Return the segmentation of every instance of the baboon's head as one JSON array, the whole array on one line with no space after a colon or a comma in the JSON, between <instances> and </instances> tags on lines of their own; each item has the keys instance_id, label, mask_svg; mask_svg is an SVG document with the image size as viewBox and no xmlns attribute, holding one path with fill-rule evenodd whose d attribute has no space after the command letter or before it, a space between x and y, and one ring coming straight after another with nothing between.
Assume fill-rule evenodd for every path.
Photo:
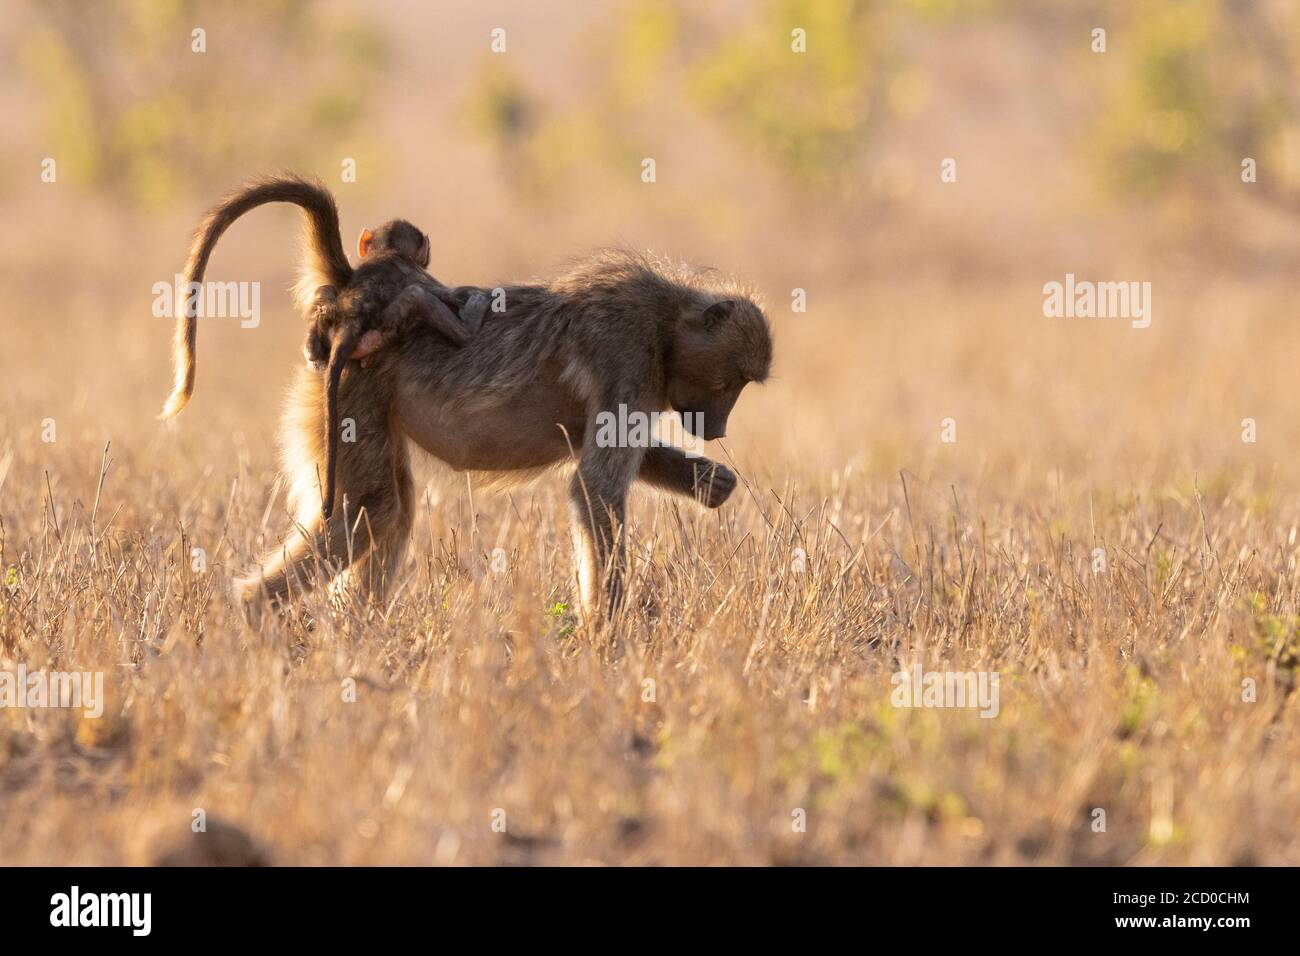
<instances>
[{"instance_id":1,"label":"baboon's head","mask_svg":"<svg viewBox=\"0 0 1300 956\"><path fill-rule=\"evenodd\" d=\"M701 311L689 313L678 324L668 365L668 399L672 408L682 414L684 426L696 437L709 440L726 436L728 417L742 389L750 382L763 382L769 374L772 351L770 326L762 311L747 298L732 298L716 302Z\"/></svg>"},{"instance_id":2,"label":"baboon's head","mask_svg":"<svg viewBox=\"0 0 1300 956\"><path fill-rule=\"evenodd\" d=\"M368 257L386 253L396 253L416 263L422 268L427 268L430 261L430 243L428 238L422 231L406 220L394 219L380 226L377 230L363 229L358 240L358 256L364 260Z\"/></svg>"}]
</instances>

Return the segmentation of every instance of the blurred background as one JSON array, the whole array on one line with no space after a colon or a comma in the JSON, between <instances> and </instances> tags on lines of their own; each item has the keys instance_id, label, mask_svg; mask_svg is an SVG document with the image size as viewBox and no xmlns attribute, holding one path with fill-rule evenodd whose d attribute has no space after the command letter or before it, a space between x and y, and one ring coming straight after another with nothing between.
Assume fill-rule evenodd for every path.
<instances>
[{"instance_id":1,"label":"blurred background","mask_svg":"<svg viewBox=\"0 0 1300 956\"><path fill-rule=\"evenodd\" d=\"M79 426L111 432L166 392L167 322L151 316L152 284L178 272L201 211L250 175L287 168L319 176L338 193L348 243L361 227L400 213L434 233L433 273L453 285L545 276L584 251L609 244L645 248L742 275L763 295L778 332L778 400L757 416L789 454L821 453L833 443L849 461L875 442L904 445L952 415L990 452L1007 433L1074 458L1063 420L1090 444L1102 427L1122 463L1149 446L1153 424L1183 448L1230 437L1289 371L1276 337L1291 333L1300 186L1300 9L1285 0L1150 0L1061 4L1035 0L763 0L702 5L666 0L631 0L593 7L561 3L127 2L8 4L1 31L5 132L0 193L7 219L0 270L12 332L4 352L5 403L31 388L54 416L73 400ZM270 208L249 218L219 247L210 278L262 281L264 323L254 331L215 321L202 330L198 417L250 410L279 395L301 332L286 295L296 254L296 212ZM1069 272L1090 279L1153 281L1154 325L1144 331L1117 321L1045 320L1041 286ZM870 409L870 434L846 432L835 408ZM1288 422L1272 422L1265 434L1300 438ZM41 181L44 158L57 160L57 183ZM806 54L792 53L792 30L805 30ZM642 182L642 159L656 160L656 182ZM1255 160L1258 181L1242 182L1243 159ZM193 28L205 30L206 53L192 52ZM956 182L941 181L941 162L955 159ZM807 312L792 310L793 289L805 289ZM355 160L355 183L341 180L344 159ZM504 52L493 53L493 29L504 29ZM1096 27L1106 30L1105 53L1094 52ZM46 375L57 375L61 388L39 392Z\"/></svg>"},{"instance_id":2,"label":"blurred background","mask_svg":"<svg viewBox=\"0 0 1300 956\"><path fill-rule=\"evenodd\" d=\"M1291 862L1300 860L1295 688L1300 684L1299 418L1289 390L1300 349L1300 5L1290 0L686 0L396 2L0 1L0 315L0 661L102 668L116 676L105 721L9 712L0 728L0 861L149 861L153 828L187 834L191 808L204 805L268 842L282 862ZM728 271L753 284L776 330L774 379L742 395L723 451L747 483L718 513L639 494L631 511L637 567L661 605L632 623L620 658L574 629L560 482L494 498L422 464L427 493L407 568L415 582L391 616L349 617L317 605L314 630L293 618L250 632L224 597L224 580L288 526L275 490L274 418L303 338L289 295L298 253L296 209L257 209L223 238L207 278L261 283L261 325L201 322L196 399L172 426L155 421L170 384L171 321L153 316L154 283L173 281L204 209L249 176L284 169L319 176L338 196L347 246L362 228L400 214L432 233L434 274L451 285L545 278L588 249L621 244ZM889 674L914 651L930 666L1000 670L1005 701L998 721L889 707ZM1043 316L1044 284L1079 279L1152 283L1151 324ZM352 711L336 704L341 674L369 680ZM501 805L524 836L498 841L485 821ZM511 554L507 584L482 571L494 545ZM205 545L215 574L192 573L186 554ZM810 810L807 840L791 837L791 807ZM1090 829L1097 806L1112 813L1109 837ZM1241 680L1259 681L1259 707L1242 704ZM661 681L657 704L641 697L645 674Z\"/></svg>"}]
</instances>

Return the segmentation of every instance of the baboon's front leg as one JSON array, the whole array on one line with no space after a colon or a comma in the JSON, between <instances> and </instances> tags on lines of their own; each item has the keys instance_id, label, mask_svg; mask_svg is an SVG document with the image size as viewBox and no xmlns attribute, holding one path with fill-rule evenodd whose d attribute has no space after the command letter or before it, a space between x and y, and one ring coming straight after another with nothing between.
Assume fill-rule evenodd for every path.
<instances>
[{"instance_id":1,"label":"baboon's front leg","mask_svg":"<svg viewBox=\"0 0 1300 956\"><path fill-rule=\"evenodd\" d=\"M689 457L681 449L667 445L655 445L648 449L641 463L638 478L662 489L694 497L709 508L717 508L726 501L735 489L737 482L736 474L726 466L704 457Z\"/></svg>"},{"instance_id":2,"label":"baboon's front leg","mask_svg":"<svg viewBox=\"0 0 1300 956\"><path fill-rule=\"evenodd\" d=\"M607 613L612 615L622 603L625 565L624 521L627 489L638 471L645 449L626 447L599 447L595 441L596 427L589 425L579 465L570 485L570 495L579 561L579 579L584 616L591 617L597 607L603 590Z\"/></svg>"}]
</instances>

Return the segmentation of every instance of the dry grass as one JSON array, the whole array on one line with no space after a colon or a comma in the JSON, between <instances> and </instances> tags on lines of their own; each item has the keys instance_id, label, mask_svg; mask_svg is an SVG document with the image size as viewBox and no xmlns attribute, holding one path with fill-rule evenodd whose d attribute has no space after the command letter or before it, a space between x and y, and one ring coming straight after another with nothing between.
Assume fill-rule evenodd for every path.
<instances>
[{"instance_id":1,"label":"dry grass","mask_svg":"<svg viewBox=\"0 0 1300 956\"><path fill-rule=\"evenodd\" d=\"M4 418L0 493L6 585L0 619L5 665L106 671L109 711L97 722L63 711L0 711L0 859L10 863L146 863L188 835L193 808L247 830L280 863L1294 863L1300 860L1297 724L1296 487L1281 356L1295 354L1297 332L1274 332L1266 355L1252 332L1277 326L1269 295L1241 292L1234 329L1187 346L1174 320L1206 305L1164 302L1165 328L1054 327L1034 346L1045 320L983 290L900 286L856 304L880 316L909 301L916 315L872 326L873 347L859 347L847 309L780 319L777 381L743 398L728 448L748 485L719 513L643 493L632 514L639 608L611 634L584 627L557 606L570 601L572 571L558 482L472 499L463 478L435 475L393 606L338 614L310 601L298 616L249 628L223 594L228 575L286 526L272 488L261 399L211 396L225 373L251 381L284 363L253 355L238 334L207 349L197 404L170 436L149 420L166 375L154 367L155 397L127 384L60 414L58 442L40 443L40 369L27 372ZM1000 714L892 708L890 674L915 660L931 670L995 670L1001 674ZM1242 445L1235 407L1213 419L1206 409L1245 386L1232 377L1249 352L1259 378L1279 383L1248 400L1262 439ZM863 361L823 369L815 359L829 328ZM103 439L96 408L120 411L103 488L97 491ZM1074 389L1091 380L1103 425L1080 428ZM1042 356L1074 339L1070 365L1024 361L1027 341ZM956 445L938 441L943 405L959 422ZM190 571L193 546L208 551L208 573ZM506 574L489 568L494 547L508 552ZM1107 572L1091 572L1093 548L1106 548ZM1147 352L1165 350L1164 373L1151 372ZM1107 810L1106 833L1091 830L1094 807ZM1257 681L1258 701L1242 702L1244 677ZM910 367L924 367L937 385L914 384ZM792 831L794 809L807 811L807 832ZM506 810L506 834L491 829L495 809ZM804 573L791 569L797 546L808 554ZM355 703L342 700L345 679L357 680ZM942 323L960 301L969 319Z\"/></svg>"},{"instance_id":2,"label":"dry grass","mask_svg":"<svg viewBox=\"0 0 1300 956\"><path fill-rule=\"evenodd\" d=\"M454 118L493 16L470 4L440 27L441 7L384 8L398 45L390 85L400 107L370 118L391 165L341 196L346 234L397 213L440 228L435 271L454 283L528 277L584 249L620 241L739 271L767 296L777 335L774 381L741 397L724 451L746 483L720 512L641 491L632 505L635 607L611 633L575 622L566 514L558 481L491 495L435 472L392 606L334 612L311 600L296 614L249 627L225 595L228 579L289 526L274 481L272 404L298 354L301 325L289 315L291 215L269 211L230 232L210 277L262 281L264 322L252 332L221 321L201 329L196 400L171 429L154 420L169 383L166 323L150 318L151 286L177 270L202 205L254 170L234 168L205 195L145 217L106 197L38 183L27 158L0 182L11 227L0 235L5 330L0 365L0 669L104 670L108 710L98 721L68 711L0 709L0 863L148 863L186 845L195 808L250 835L276 863L1300 864L1299 580L1300 423L1291 391L1300 344L1292 219L1176 204L1171 219L1140 207L1096 207L1079 187L1076 93L1093 88L1019 31L957 31L950 44L923 43L936 81L932 108L889 140L887 157L912 183L885 209L841 210L786 193L761 156L649 123L633 150L661 155L662 182L652 189L606 168L573 171L584 191L550 208L509 193L483 147ZM1153 326L1044 319L1041 286L1066 274L1154 283ZM891 707L891 674L917 661L929 670L994 670L1000 677L1000 714ZM539 83L586 89L574 17L520 6L520 67ZM24 97L23 156L43 156L38 99ZM962 155L961 186L937 186L935 156ZM789 312L793 286L808 289L809 312ZM335 153L323 145L319 172L337 176ZM1257 420L1258 443L1240 441L1244 417ZM956 419L957 442L940 442L940 421ZM207 552L206 572L191 570L192 547ZM40 440L44 418L56 420L57 441ZM68 271L70 235L82 264Z\"/></svg>"}]
</instances>

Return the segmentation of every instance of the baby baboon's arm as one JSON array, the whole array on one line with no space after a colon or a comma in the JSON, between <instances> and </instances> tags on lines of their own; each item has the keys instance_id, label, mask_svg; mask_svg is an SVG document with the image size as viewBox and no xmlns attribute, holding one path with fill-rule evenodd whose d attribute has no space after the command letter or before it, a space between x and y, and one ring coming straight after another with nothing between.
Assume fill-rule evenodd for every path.
<instances>
[{"instance_id":1,"label":"baby baboon's arm","mask_svg":"<svg viewBox=\"0 0 1300 956\"><path fill-rule=\"evenodd\" d=\"M472 335L478 332L489 305L489 298L484 292L477 290L470 294L465 304L460 310L460 318Z\"/></svg>"},{"instance_id":2,"label":"baby baboon's arm","mask_svg":"<svg viewBox=\"0 0 1300 956\"><path fill-rule=\"evenodd\" d=\"M424 322L457 345L464 345L471 338L471 331L432 290L421 284L412 284L404 289L385 310L382 323L385 335L399 331L404 324L414 321Z\"/></svg>"}]
</instances>

